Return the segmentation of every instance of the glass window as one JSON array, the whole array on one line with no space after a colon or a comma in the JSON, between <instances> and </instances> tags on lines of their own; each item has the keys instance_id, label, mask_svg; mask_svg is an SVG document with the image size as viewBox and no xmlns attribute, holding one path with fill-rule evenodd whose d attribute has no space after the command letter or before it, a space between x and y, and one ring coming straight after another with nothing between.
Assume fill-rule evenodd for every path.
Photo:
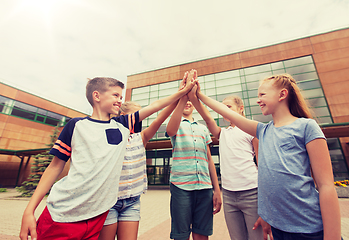
<instances>
[{"instance_id":1,"label":"glass window","mask_svg":"<svg viewBox=\"0 0 349 240\"><path fill-rule=\"evenodd\" d=\"M199 85L203 87L206 89L210 89L215 87L215 81L211 82L204 82L206 83L202 86L203 85Z\"/></svg>"},{"instance_id":2,"label":"glass window","mask_svg":"<svg viewBox=\"0 0 349 240\"><path fill-rule=\"evenodd\" d=\"M317 73L315 72L311 72L307 73L297 74L293 75L293 76L296 81L297 82L307 80L318 79Z\"/></svg>"},{"instance_id":3,"label":"glass window","mask_svg":"<svg viewBox=\"0 0 349 240\"><path fill-rule=\"evenodd\" d=\"M212 88L211 89L207 89L206 88L205 93L207 96L211 96L216 95L216 89Z\"/></svg>"},{"instance_id":4,"label":"glass window","mask_svg":"<svg viewBox=\"0 0 349 240\"><path fill-rule=\"evenodd\" d=\"M329 150L331 157L332 160L343 160L343 156L341 150L339 149L333 149Z\"/></svg>"},{"instance_id":5,"label":"glass window","mask_svg":"<svg viewBox=\"0 0 349 240\"><path fill-rule=\"evenodd\" d=\"M231 93L240 92L242 91L241 86L242 85L233 85L235 86L230 86L220 87L216 89L217 94L224 94Z\"/></svg>"},{"instance_id":6,"label":"glass window","mask_svg":"<svg viewBox=\"0 0 349 240\"><path fill-rule=\"evenodd\" d=\"M313 89L311 90L305 90L301 91L302 94L304 98L311 98L324 96L323 95L322 89Z\"/></svg>"},{"instance_id":7,"label":"glass window","mask_svg":"<svg viewBox=\"0 0 349 240\"><path fill-rule=\"evenodd\" d=\"M297 84L300 89L303 90L318 88L321 88L321 84L320 84L319 80L314 80L312 81L308 81L300 82Z\"/></svg>"},{"instance_id":8,"label":"glass window","mask_svg":"<svg viewBox=\"0 0 349 240\"><path fill-rule=\"evenodd\" d=\"M258 89L259 85L260 82L258 81L254 82L250 82L245 85L247 85L247 89Z\"/></svg>"},{"instance_id":9,"label":"glass window","mask_svg":"<svg viewBox=\"0 0 349 240\"><path fill-rule=\"evenodd\" d=\"M284 63L285 67L289 67L305 64L309 63L313 63L312 57L310 56L305 56L307 57L303 57L289 60L284 61Z\"/></svg>"},{"instance_id":10,"label":"glass window","mask_svg":"<svg viewBox=\"0 0 349 240\"><path fill-rule=\"evenodd\" d=\"M227 79L216 81L216 87L226 86L238 84L240 85L240 78L231 78Z\"/></svg>"},{"instance_id":11,"label":"glass window","mask_svg":"<svg viewBox=\"0 0 349 240\"><path fill-rule=\"evenodd\" d=\"M159 98L164 98L162 97L170 96L172 93L173 95L174 89L170 88L168 89L164 89L159 91ZM177 90L177 86L175 90L176 92Z\"/></svg>"},{"instance_id":12,"label":"glass window","mask_svg":"<svg viewBox=\"0 0 349 240\"><path fill-rule=\"evenodd\" d=\"M307 64L309 65L304 65L288 68L286 68L286 72L292 75L300 73L311 72L315 71L315 66L312 64Z\"/></svg>"},{"instance_id":13,"label":"glass window","mask_svg":"<svg viewBox=\"0 0 349 240\"><path fill-rule=\"evenodd\" d=\"M307 99L307 100L309 107L316 107L325 106L327 105L326 102L325 98L323 97L319 98L317 98Z\"/></svg>"},{"instance_id":14,"label":"glass window","mask_svg":"<svg viewBox=\"0 0 349 240\"><path fill-rule=\"evenodd\" d=\"M273 71L276 70L285 68L284 67L284 66L283 62L274 62L276 63L272 63L270 64Z\"/></svg>"},{"instance_id":15,"label":"glass window","mask_svg":"<svg viewBox=\"0 0 349 240\"><path fill-rule=\"evenodd\" d=\"M156 91L158 91L159 87L159 85L155 84L157 85L152 85L150 86L150 90L151 92Z\"/></svg>"},{"instance_id":16,"label":"glass window","mask_svg":"<svg viewBox=\"0 0 349 240\"><path fill-rule=\"evenodd\" d=\"M319 117L314 120L316 120L318 124L326 124L333 123L332 119L330 118L332 117Z\"/></svg>"},{"instance_id":17,"label":"glass window","mask_svg":"<svg viewBox=\"0 0 349 240\"><path fill-rule=\"evenodd\" d=\"M262 113L260 107L261 106L252 106L251 108L250 106L251 112L251 114L261 114Z\"/></svg>"},{"instance_id":18,"label":"glass window","mask_svg":"<svg viewBox=\"0 0 349 240\"><path fill-rule=\"evenodd\" d=\"M315 115L314 117L329 116L330 116L330 115L329 111L327 107L322 107L320 108L313 108L312 110L314 111Z\"/></svg>"},{"instance_id":19,"label":"glass window","mask_svg":"<svg viewBox=\"0 0 349 240\"><path fill-rule=\"evenodd\" d=\"M40 122L44 122L45 121L45 117L38 115L37 115L35 120Z\"/></svg>"},{"instance_id":20,"label":"glass window","mask_svg":"<svg viewBox=\"0 0 349 240\"><path fill-rule=\"evenodd\" d=\"M270 64L264 64L266 65L262 65L251 67L245 68L244 71L245 69L245 74L247 75L257 73L269 71L271 71L271 67Z\"/></svg>"},{"instance_id":21,"label":"glass window","mask_svg":"<svg viewBox=\"0 0 349 240\"><path fill-rule=\"evenodd\" d=\"M204 76L205 82L214 81L215 79L214 74L209 74L211 75L206 75Z\"/></svg>"},{"instance_id":22,"label":"glass window","mask_svg":"<svg viewBox=\"0 0 349 240\"><path fill-rule=\"evenodd\" d=\"M158 99L158 91L156 90L157 91L150 92L150 93L149 97L151 98L155 98Z\"/></svg>"},{"instance_id":23,"label":"glass window","mask_svg":"<svg viewBox=\"0 0 349 240\"><path fill-rule=\"evenodd\" d=\"M136 101L137 103L143 107L149 105L149 99L142 99L144 100L140 100Z\"/></svg>"},{"instance_id":24,"label":"glass window","mask_svg":"<svg viewBox=\"0 0 349 240\"><path fill-rule=\"evenodd\" d=\"M247 100L249 100L249 105L253 106L258 104L257 103L258 98L257 97L255 98L251 98L251 97Z\"/></svg>"},{"instance_id":25,"label":"glass window","mask_svg":"<svg viewBox=\"0 0 349 240\"><path fill-rule=\"evenodd\" d=\"M339 149L340 147L339 141L338 138L328 138L327 141L328 147L330 150L333 149Z\"/></svg>"},{"instance_id":26,"label":"glass window","mask_svg":"<svg viewBox=\"0 0 349 240\"><path fill-rule=\"evenodd\" d=\"M271 76L272 74L272 72L262 72L264 73L259 73L251 75L246 75L245 80L246 78L246 82L249 82L258 81L258 82L266 78Z\"/></svg>"},{"instance_id":27,"label":"glass window","mask_svg":"<svg viewBox=\"0 0 349 240\"><path fill-rule=\"evenodd\" d=\"M45 123L50 125L55 126L60 125L60 121L56 119L53 119L48 117L45 119Z\"/></svg>"},{"instance_id":28,"label":"glass window","mask_svg":"<svg viewBox=\"0 0 349 240\"><path fill-rule=\"evenodd\" d=\"M217 73L215 75L216 80L229 78L238 77L239 75L239 71L237 70L233 71L229 71L225 72Z\"/></svg>"},{"instance_id":29,"label":"glass window","mask_svg":"<svg viewBox=\"0 0 349 240\"><path fill-rule=\"evenodd\" d=\"M146 93L139 94L135 95L132 95L132 101L137 101L142 99L146 99L149 98L149 94L148 92Z\"/></svg>"},{"instance_id":30,"label":"glass window","mask_svg":"<svg viewBox=\"0 0 349 240\"><path fill-rule=\"evenodd\" d=\"M275 75L279 74L283 74L286 73L285 69L282 69L278 70L273 70L273 74Z\"/></svg>"},{"instance_id":31,"label":"glass window","mask_svg":"<svg viewBox=\"0 0 349 240\"><path fill-rule=\"evenodd\" d=\"M15 102L14 107L12 110L12 111L11 115L20 117L32 120L36 119L35 118L35 116L37 111L37 107L32 106L24 103L19 102Z\"/></svg>"},{"instance_id":32,"label":"glass window","mask_svg":"<svg viewBox=\"0 0 349 240\"><path fill-rule=\"evenodd\" d=\"M178 86L178 81L170 81L172 82L163 83L159 84L159 89L161 93L161 90L166 89L173 89L173 88L177 89L179 85Z\"/></svg>"},{"instance_id":33,"label":"glass window","mask_svg":"<svg viewBox=\"0 0 349 240\"><path fill-rule=\"evenodd\" d=\"M132 95L135 95L144 93L148 93L150 88L149 86L144 86L146 87L141 87L132 89Z\"/></svg>"}]
</instances>

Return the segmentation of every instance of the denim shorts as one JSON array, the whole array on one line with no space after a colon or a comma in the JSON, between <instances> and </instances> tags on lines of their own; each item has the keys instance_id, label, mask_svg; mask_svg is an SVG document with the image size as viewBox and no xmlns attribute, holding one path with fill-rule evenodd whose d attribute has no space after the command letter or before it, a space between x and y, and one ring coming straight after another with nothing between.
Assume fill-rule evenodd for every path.
<instances>
[{"instance_id":1,"label":"denim shorts","mask_svg":"<svg viewBox=\"0 0 349 240\"><path fill-rule=\"evenodd\" d=\"M108 225L113 224L120 221L140 221L140 196L134 196L136 197L132 197L124 199L118 200L116 204L110 209L107 217L105 221L104 225Z\"/></svg>"},{"instance_id":2,"label":"denim shorts","mask_svg":"<svg viewBox=\"0 0 349 240\"><path fill-rule=\"evenodd\" d=\"M170 239L188 239L191 233L191 232L202 235L207 236L212 235L213 231L213 193L212 189L206 189L189 191L183 190L177 187L171 183L170 187L171 197L170 205L171 219L171 228Z\"/></svg>"}]
</instances>

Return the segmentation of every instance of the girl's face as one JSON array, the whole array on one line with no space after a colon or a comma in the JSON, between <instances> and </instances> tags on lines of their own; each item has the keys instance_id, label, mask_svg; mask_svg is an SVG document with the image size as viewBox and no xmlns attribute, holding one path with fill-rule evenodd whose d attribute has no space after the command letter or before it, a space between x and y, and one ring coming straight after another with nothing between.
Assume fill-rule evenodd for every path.
<instances>
[{"instance_id":1,"label":"girl's face","mask_svg":"<svg viewBox=\"0 0 349 240\"><path fill-rule=\"evenodd\" d=\"M238 107L236 103L231 99L226 99L221 102L229 108L229 109L234 111L241 115L243 115L244 106L242 106ZM230 122L228 119L225 118L223 119L227 121Z\"/></svg>"},{"instance_id":2,"label":"girl's face","mask_svg":"<svg viewBox=\"0 0 349 240\"><path fill-rule=\"evenodd\" d=\"M272 81L268 81L261 84L258 89L258 98L257 103L260 107L263 114L263 115L267 115L272 114L275 112L277 103L279 102L279 91L273 86Z\"/></svg>"}]
</instances>

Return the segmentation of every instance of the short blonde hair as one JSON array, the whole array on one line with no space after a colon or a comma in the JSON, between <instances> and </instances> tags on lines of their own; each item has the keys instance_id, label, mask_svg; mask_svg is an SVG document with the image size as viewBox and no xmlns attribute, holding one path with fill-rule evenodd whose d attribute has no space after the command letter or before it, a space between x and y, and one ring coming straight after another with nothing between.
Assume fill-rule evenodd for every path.
<instances>
[{"instance_id":1,"label":"short blonde hair","mask_svg":"<svg viewBox=\"0 0 349 240\"><path fill-rule=\"evenodd\" d=\"M124 84L120 81L113 78L105 77L96 77L92 79L88 79L88 82L86 86L86 97L88 101L91 105L93 107L94 105L92 93L95 91L97 91L101 93L103 93L107 91L109 87L118 86L124 89Z\"/></svg>"}]
</instances>

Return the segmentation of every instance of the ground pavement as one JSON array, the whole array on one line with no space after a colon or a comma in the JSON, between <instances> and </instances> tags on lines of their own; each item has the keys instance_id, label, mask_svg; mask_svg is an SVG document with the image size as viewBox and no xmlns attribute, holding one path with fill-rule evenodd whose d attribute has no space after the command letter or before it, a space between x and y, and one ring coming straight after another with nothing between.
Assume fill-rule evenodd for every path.
<instances>
[{"instance_id":1,"label":"ground pavement","mask_svg":"<svg viewBox=\"0 0 349 240\"><path fill-rule=\"evenodd\" d=\"M168 188L163 188L161 189L155 188L150 190L145 194L141 196L141 219L139 229L139 240L165 240L169 239L170 226L169 205L170 194ZM18 240L19 230L20 232L21 219L23 212L29 200L28 198L17 198L18 194L15 189L8 189L8 192L0 193L0 240ZM213 240L229 240L229 235L224 220L224 213L222 211L214 216L214 234L208 239ZM344 240L349 240L349 198L340 198L339 201L341 210L342 230L342 235ZM39 216L45 206L45 201L42 201L37 210L35 215Z\"/></svg>"}]
</instances>

